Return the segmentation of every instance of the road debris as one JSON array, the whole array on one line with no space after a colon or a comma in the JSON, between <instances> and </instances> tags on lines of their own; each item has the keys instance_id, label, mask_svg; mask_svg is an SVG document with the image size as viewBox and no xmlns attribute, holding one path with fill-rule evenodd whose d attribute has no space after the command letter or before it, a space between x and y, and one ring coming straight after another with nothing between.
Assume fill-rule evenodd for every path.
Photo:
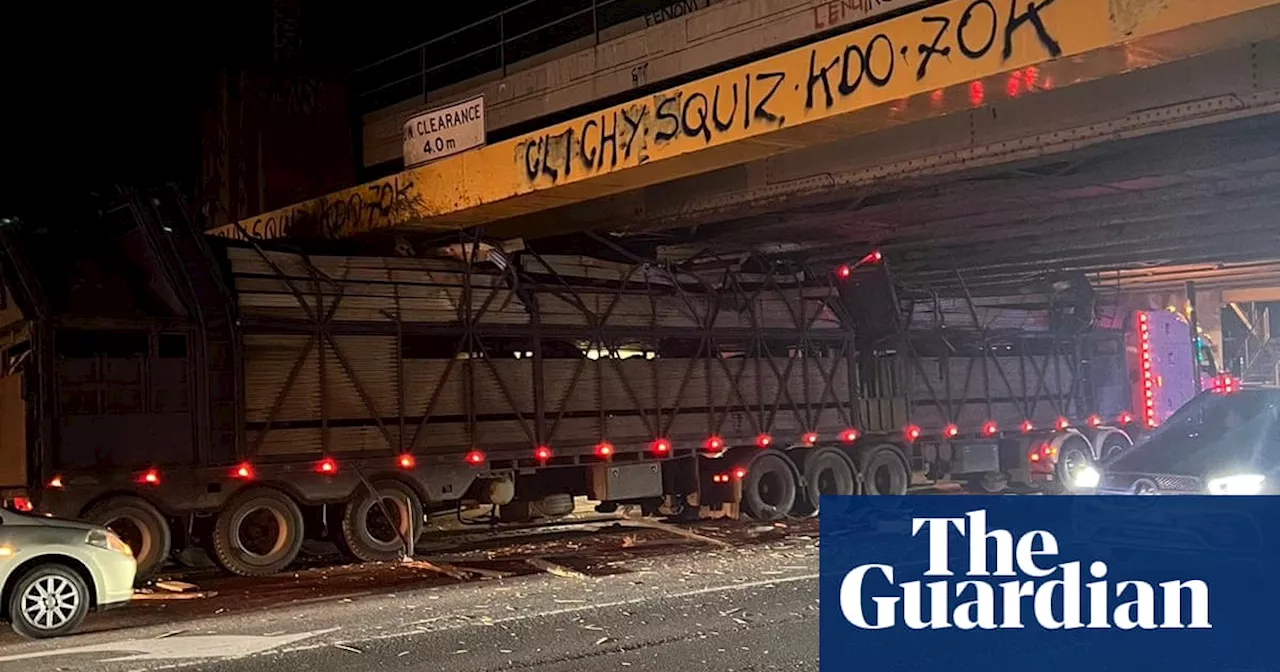
<instances>
[{"instance_id":1,"label":"road debris","mask_svg":"<svg viewBox=\"0 0 1280 672\"><path fill-rule=\"evenodd\" d=\"M548 573L565 578L569 578L583 580L590 578L585 574L576 570L549 561L543 558L529 558L525 561L531 566Z\"/></svg>"},{"instance_id":2,"label":"road debris","mask_svg":"<svg viewBox=\"0 0 1280 672\"><path fill-rule=\"evenodd\" d=\"M169 592L182 593L198 590L198 586L194 584L182 581L174 580L165 580L154 583L155 588Z\"/></svg>"},{"instance_id":3,"label":"road debris","mask_svg":"<svg viewBox=\"0 0 1280 672\"><path fill-rule=\"evenodd\" d=\"M342 650L360 654L365 653L360 649L352 646L341 644L333 644L334 648L337 648Z\"/></svg>"}]
</instances>

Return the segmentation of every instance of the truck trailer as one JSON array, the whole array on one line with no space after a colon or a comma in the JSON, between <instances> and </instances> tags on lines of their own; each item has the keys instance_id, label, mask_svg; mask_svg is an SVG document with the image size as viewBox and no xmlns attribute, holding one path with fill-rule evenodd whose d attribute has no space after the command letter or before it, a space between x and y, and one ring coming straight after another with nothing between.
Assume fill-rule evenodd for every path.
<instances>
[{"instance_id":1,"label":"truck trailer","mask_svg":"<svg viewBox=\"0 0 1280 672\"><path fill-rule=\"evenodd\" d=\"M422 250L373 257L353 248L323 249L207 238L187 221L182 203L169 192L127 193L90 226L54 229L14 224L0 232L4 300L0 307L0 495L8 505L107 524L129 543L146 578L179 549L199 546L230 573L271 574L292 563L306 538L332 539L353 560L389 560L411 551L432 515L488 506L495 522L567 515L584 495L605 511L633 504L649 515L692 516L716 508L764 520L816 515L821 494L905 494L913 483L954 479L977 491L1062 489L1073 471L1124 447L1195 394L1200 385L1188 325L1165 311L1116 312L1100 308L1083 278L1060 280L1015 297L938 292L898 281L874 250L849 265L815 264L783 255L658 261L613 245L587 254L543 241L522 246L465 233Z\"/></svg>"}]
</instances>

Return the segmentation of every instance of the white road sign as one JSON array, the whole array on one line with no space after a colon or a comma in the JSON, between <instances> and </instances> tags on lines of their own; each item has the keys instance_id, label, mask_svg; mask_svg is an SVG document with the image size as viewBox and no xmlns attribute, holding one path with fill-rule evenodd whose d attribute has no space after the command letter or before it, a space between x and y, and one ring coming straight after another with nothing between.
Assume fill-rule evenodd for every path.
<instances>
[{"instance_id":1,"label":"white road sign","mask_svg":"<svg viewBox=\"0 0 1280 672\"><path fill-rule=\"evenodd\" d=\"M484 97L480 96L419 114L408 119L403 126L403 156L406 167L434 160L485 144Z\"/></svg>"}]
</instances>

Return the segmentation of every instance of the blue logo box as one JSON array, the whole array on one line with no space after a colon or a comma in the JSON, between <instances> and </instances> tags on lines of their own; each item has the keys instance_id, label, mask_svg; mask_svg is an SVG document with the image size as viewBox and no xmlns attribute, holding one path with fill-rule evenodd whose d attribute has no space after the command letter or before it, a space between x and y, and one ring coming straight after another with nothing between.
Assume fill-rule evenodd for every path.
<instances>
[{"instance_id":1,"label":"blue logo box","mask_svg":"<svg viewBox=\"0 0 1280 672\"><path fill-rule=\"evenodd\" d=\"M1215 672L1280 671L1280 497L1143 497L877 496L823 498L820 540L820 664L822 672L877 670L1086 672L1168 670Z\"/></svg>"}]
</instances>

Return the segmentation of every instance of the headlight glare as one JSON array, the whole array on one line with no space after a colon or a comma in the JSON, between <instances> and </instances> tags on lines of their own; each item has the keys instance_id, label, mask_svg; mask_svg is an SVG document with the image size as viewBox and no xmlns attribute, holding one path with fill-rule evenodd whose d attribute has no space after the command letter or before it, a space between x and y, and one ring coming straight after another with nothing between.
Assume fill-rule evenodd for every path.
<instances>
[{"instance_id":1,"label":"headlight glare","mask_svg":"<svg viewBox=\"0 0 1280 672\"><path fill-rule=\"evenodd\" d=\"M1214 478L1208 480L1207 489L1210 494L1217 495L1255 495L1261 493L1266 478L1260 474L1238 474L1234 475Z\"/></svg>"},{"instance_id":2,"label":"headlight glare","mask_svg":"<svg viewBox=\"0 0 1280 672\"><path fill-rule=\"evenodd\" d=\"M1090 489L1095 488L1099 485L1101 478L1100 472L1094 466L1085 466L1075 475L1073 485L1078 488Z\"/></svg>"}]
</instances>

